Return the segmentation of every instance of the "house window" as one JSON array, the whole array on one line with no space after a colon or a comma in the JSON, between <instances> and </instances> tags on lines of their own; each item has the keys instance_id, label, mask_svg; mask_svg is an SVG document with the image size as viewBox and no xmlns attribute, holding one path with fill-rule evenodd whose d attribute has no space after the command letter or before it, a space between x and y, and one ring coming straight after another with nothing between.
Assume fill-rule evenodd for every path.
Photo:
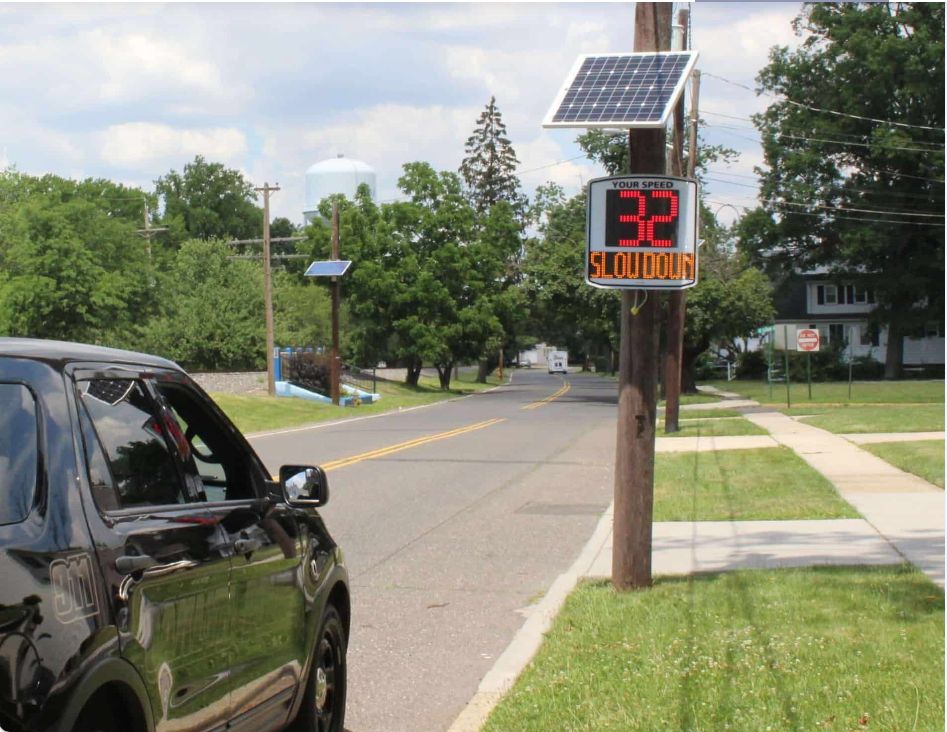
<instances>
[{"instance_id":1,"label":"house window","mask_svg":"<svg viewBox=\"0 0 947 732\"><path fill-rule=\"evenodd\" d=\"M833 305L838 303L838 298L837 289L835 285L824 285L825 297L825 304Z\"/></svg>"},{"instance_id":2,"label":"house window","mask_svg":"<svg viewBox=\"0 0 947 732\"><path fill-rule=\"evenodd\" d=\"M844 302L847 304L854 304L856 300L856 288L852 285L846 285L844 288L845 295Z\"/></svg>"},{"instance_id":3,"label":"house window","mask_svg":"<svg viewBox=\"0 0 947 732\"><path fill-rule=\"evenodd\" d=\"M836 324L834 323L829 325L829 335L828 344L843 344L845 339L844 332L844 324Z\"/></svg>"},{"instance_id":4,"label":"house window","mask_svg":"<svg viewBox=\"0 0 947 732\"><path fill-rule=\"evenodd\" d=\"M865 289L857 289L855 293L855 303L864 304L868 302L867 297L868 291Z\"/></svg>"}]
</instances>

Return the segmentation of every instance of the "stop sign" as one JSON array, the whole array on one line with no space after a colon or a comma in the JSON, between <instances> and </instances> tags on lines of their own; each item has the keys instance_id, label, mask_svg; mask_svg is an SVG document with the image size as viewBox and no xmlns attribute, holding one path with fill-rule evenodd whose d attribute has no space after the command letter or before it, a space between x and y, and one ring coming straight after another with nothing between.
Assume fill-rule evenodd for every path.
<instances>
[{"instance_id":1,"label":"stop sign","mask_svg":"<svg viewBox=\"0 0 947 732\"><path fill-rule=\"evenodd\" d=\"M799 329L797 332L797 350L808 352L819 352L820 340L818 331L813 329Z\"/></svg>"}]
</instances>

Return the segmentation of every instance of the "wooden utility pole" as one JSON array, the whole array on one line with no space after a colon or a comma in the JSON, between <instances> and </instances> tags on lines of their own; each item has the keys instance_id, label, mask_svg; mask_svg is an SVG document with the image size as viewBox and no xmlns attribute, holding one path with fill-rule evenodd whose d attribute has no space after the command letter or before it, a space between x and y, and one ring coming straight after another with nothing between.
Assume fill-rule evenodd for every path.
<instances>
[{"instance_id":1,"label":"wooden utility pole","mask_svg":"<svg viewBox=\"0 0 947 732\"><path fill-rule=\"evenodd\" d=\"M332 310L331 318L332 346L330 369L330 388L332 403L338 406L340 401L339 311L340 307L340 277L331 277L331 286ZM339 231L339 218L338 203L333 200L332 217L332 237L331 241L332 259L336 261L340 260Z\"/></svg>"},{"instance_id":2,"label":"wooden utility pole","mask_svg":"<svg viewBox=\"0 0 947 732\"><path fill-rule=\"evenodd\" d=\"M263 258L264 290L266 333L266 354L268 395L275 396L274 351L274 330L272 300L271 265L270 256L270 232L269 193L281 190L278 186L271 187L265 182L263 187L254 188L263 193L264 204L263 211Z\"/></svg>"},{"instance_id":3,"label":"wooden utility pole","mask_svg":"<svg viewBox=\"0 0 947 732\"><path fill-rule=\"evenodd\" d=\"M625 590L651 586L651 560L658 340L658 298L655 293L622 290L618 425L615 474L612 582L616 589ZM635 27L634 52L669 50L672 5L668 3L640 2L635 5ZM660 129L634 129L629 132L630 174L665 174L665 131Z\"/></svg>"},{"instance_id":4,"label":"wooden utility pole","mask_svg":"<svg viewBox=\"0 0 947 732\"><path fill-rule=\"evenodd\" d=\"M679 431L679 410L682 374L683 338L685 323L687 289L669 292L664 368L665 414L665 434ZM671 174L678 177L682 176L684 120L684 101L683 94L674 111L673 139L671 161ZM678 22L679 30L673 50L683 50L687 48L687 27L688 9L681 9L678 14Z\"/></svg>"}]
</instances>

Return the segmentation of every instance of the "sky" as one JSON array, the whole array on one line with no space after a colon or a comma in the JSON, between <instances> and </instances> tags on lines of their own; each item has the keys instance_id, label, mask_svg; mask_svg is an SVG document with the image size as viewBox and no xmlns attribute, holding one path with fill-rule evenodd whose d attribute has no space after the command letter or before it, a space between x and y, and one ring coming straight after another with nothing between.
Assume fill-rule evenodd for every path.
<instances>
[{"instance_id":1,"label":"sky","mask_svg":"<svg viewBox=\"0 0 947 732\"><path fill-rule=\"evenodd\" d=\"M439 170L456 170L464 155L464 144L491 95L495 97L520 163L519 177L528 196L542 183L555 180L571 194L605 171L585 159L573 140L582 130L543 130L542 121L579 54L632 51L635 3L507 3L91 4L0 4L0 165L33 175L51 173L72 178L101 177L152 191L156 179L201 155L241 171L255 185L278 183L282 189L271 197L272 214L300 223L305 203L304 174L310 165L340 154L369 163L376 171L378 201L398 199L397 180L404 162L427 161ZM791 26L801 3L696 3L690 4L692 38L702 76L699 98L705 142L730 146L741 153L737 163L714 165L705 190L710 207L727 224L755 199L754 166L763 162L757 136L748 118L771 101L754 93L756 73L766 64L771 46L799 44Z\"/></svg>"}]
</instances>

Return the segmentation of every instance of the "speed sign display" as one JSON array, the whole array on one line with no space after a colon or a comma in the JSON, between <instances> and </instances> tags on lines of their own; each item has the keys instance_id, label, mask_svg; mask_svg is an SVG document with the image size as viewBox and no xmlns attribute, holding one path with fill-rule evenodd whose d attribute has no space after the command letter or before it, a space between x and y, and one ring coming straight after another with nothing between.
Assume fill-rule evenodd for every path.
<instances>
[{"instance_id":1,"label":"speed sign display","mask_svg":"<svg viewBox=\"0 0 947 732\"><path fill-rule=\"evenodd\" d=\"M587 211L587 237L586 282L597 287L677 290L691 287L697 283L697 184L694 180L656 175L628 175L592 180L589 185Z\"/></svg>"}]
</instances>

